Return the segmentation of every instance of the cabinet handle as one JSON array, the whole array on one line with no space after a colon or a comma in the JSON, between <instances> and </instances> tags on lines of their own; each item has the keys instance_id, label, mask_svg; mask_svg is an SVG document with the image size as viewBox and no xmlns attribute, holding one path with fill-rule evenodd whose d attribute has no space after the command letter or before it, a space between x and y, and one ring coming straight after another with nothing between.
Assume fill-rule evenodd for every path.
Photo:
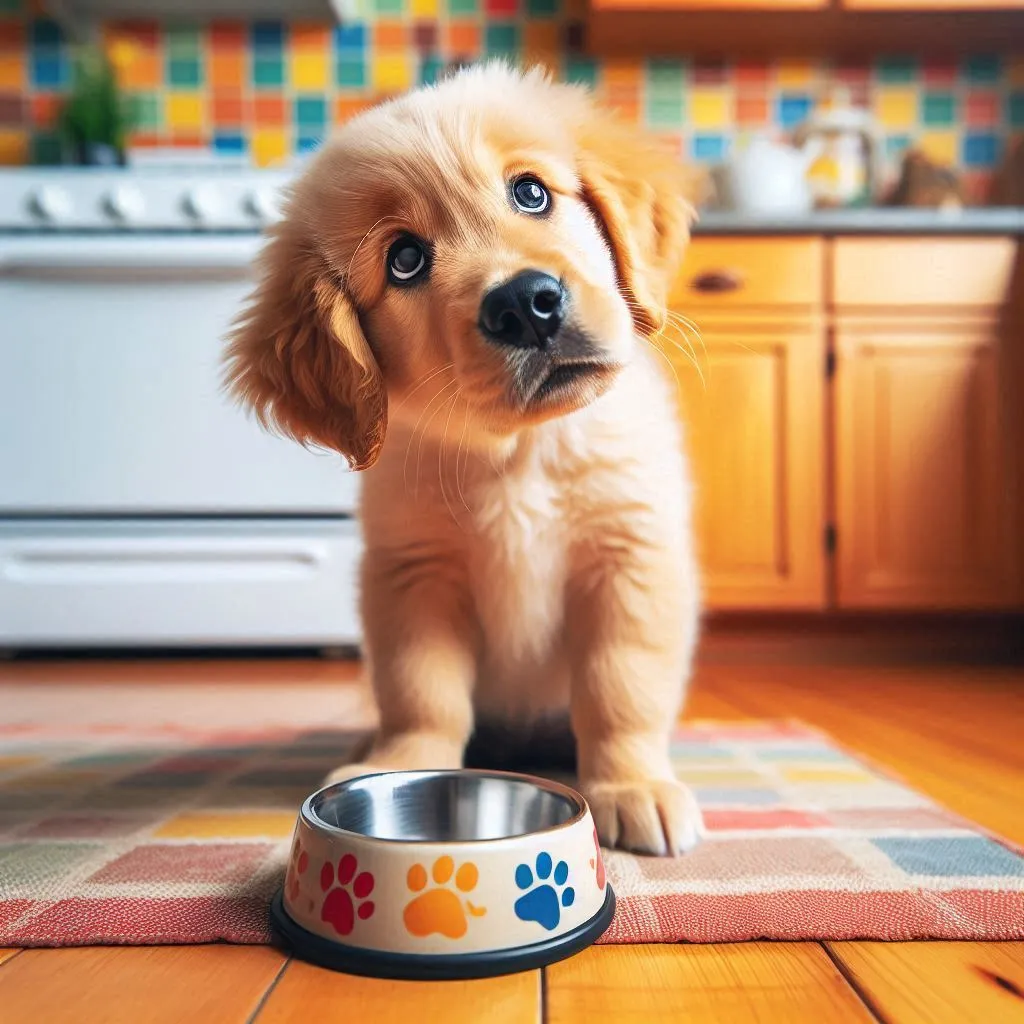
<instances>
[{"instance_id":1,"label":"cabinet handle","mask_svg":"<svg viewBox=\"0 0 1024 1024\"><path fill-rule=\"evenodd\" d=\"M726 270L711 270L697 275L691 282L692 290L705 294L722 294L739 290L745 284L742 275L736 271Z\"/></svg>"}]
</instances>

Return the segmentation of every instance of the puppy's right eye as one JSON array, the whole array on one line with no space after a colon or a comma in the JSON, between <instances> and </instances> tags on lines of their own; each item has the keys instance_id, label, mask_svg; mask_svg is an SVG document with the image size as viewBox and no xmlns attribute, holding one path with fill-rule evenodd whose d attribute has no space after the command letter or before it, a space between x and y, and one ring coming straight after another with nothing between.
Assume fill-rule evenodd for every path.
<instances>
[{"instance_id":1,"label":"puppy's right eye","mask_svg":"<svg viewBox=\"0 0 1024 1024\"><path fill-rule=\"evenodd\" d=\"M411 236L403 236L392 244L388 251L387 260L388 276L392 283L400 285L409 284L424 274L428 266L428 251L423 242Z\"/></svg>"}]
</instances>

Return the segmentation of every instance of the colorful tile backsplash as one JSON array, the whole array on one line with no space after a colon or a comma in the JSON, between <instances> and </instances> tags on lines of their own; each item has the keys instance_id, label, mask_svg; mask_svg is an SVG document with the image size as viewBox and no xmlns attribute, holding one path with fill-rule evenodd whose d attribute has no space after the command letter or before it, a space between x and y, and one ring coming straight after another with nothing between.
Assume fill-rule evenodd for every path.
<instances>
[{"instance_id":1,"label":"colorful tile backsplash","mask_svg":"<svg viewBox=\"0 0 1024 1024\"><path fill-rule=\"evenodd\" d=\"M891 56L850 64L830 62L596 58L584 54L584 0L364 0L365 16L345 26L274 21L186 23L137 21L106 24L102 35L136 114L132 147L195 146L261 166L279 164L316 147L329 129L379 98L434 79L450 64L494 57L548 65L560 78L590 84L605 101L648 125L693 160L711 165L725 159L738 136L749 131L792 129L807 117L825 86L837 81L849 87L856 102L869 106L879 124L886 153L894 162L911 143L964 172L969 191L980 197L1011 136L1024 133L1024 60L979 54L955 60ZM53 125L71 75L70 46L56 22L26 13L27 0L0 0L0 163L56 162L63 152Z\"/></svg>"}]
</instances>

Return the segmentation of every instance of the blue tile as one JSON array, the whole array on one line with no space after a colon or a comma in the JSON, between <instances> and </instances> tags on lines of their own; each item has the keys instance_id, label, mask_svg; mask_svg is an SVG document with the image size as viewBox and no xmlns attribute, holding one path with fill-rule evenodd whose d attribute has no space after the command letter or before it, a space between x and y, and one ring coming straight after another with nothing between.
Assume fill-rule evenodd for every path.
<instances>
[{"instance_id":1,"label":"blue tile","mask_svg":"<svg viewBox=\"0 0 1024 1024\"><path fill-rule=\"evenodd\" d=\"M1000 140L994 133L970 133L963 138L962 155L963 162L967 167L978 168L992 168L998 163L1000 152Z\"/></svg>"},{"instance_id":2,"label":"blue tile","mask_svg":"<svg viewBox=\"0 0 1024 1024\"><path fill-rule=\"evenodd\" d=\"M70 73L69 62L56 53L48 53L44 55L33 55L31 62L31 81L34 86L41 88L62 88L70 83Z\"/></svg>"},{"instance_id":3,"label":"blue tile","mask_svg":"<svg viewBox=\"0 0 1024 1024\"><path fill-rule=\"evenodd\" d=\"M346 25L337 25L334 30L334 44L336 49L343 50L363 50L366 46L366 30L364 24L350 24Z\"/></svg>"},{"instance_id":4,"label":"blue tile","mask_svg":"<svg viewBox=\"0 0 1024 1024\"><path fill-rule=\"evenodd\" d=\"M319 148L323 140L321 136L312 136L300 135L297 141L297 153L304 154L312 152Z\"/></svg>"},{"instance_id":5,"label":"blue tile","mask_svg":"<svg viewBox=\"0 0 1024 1024\"><path fill-rule=\"evenodd\" d=\"M323 97L315 96L302 96L295 99L294 110L294 116L297 124L304 127L321 128L327 123L327 106L326 101Z\"/></svg>"},{"instance_id":6,"label":"blue tile","mask_svg":"<svg viewBox=\"0 0 1024 1024\"><path fill-rule=\"evenodd\" d=\"M32 20L31 27L31 39L33 46L58 46L63 40L63 33L58 23L49 19L40 18Z\"/></svg>"},{"instance_id":7,"label":"blue tile","mask_svg":"<svg viewBox=\"0 0 1024 1024\"><path fill-rule=\"evenodd\" d=\"M725 158L726 141L723 135L717 134L698 134L693 137L691 145L691 153L693 158L698 161L708 163L721 161Z\"/></svg>"},{"instance_id":8,"label":"blue tile","mask_svg":"<svg viewBox=\"0 0 1024 1024\"><path fill-rule=\"evenodd\" d=\"M896 134L885 137L885 148L886 156L891 159L899 159L907 148L911 147L912 141L911 136L904 134Z\"/></svg>"},{"instance_id":9,"label":"blue tile","mask_svg":"<svg viewBox=\"0 0 1024 1024\"><path fill-rule=\"evenodd\" d=\"M242 155L247 151L246 139L242 136L238 134L221 134L219 133L214 135L214 148L217 153L224 155ZM206 757L206 750L202 752Z\"/></svg>"},{"instance_id":10,"label":"blue tile","mask_svg":"<svg viewBox=\"0 0 1024 1024\"><path fill-rule=\"evenodd\" d=\"M996 55L975 55L966 58L963 64L963 73L968 80L973 83L984 83L989 84L997 82L1000 78L1002 66L1000 57Z\"/></svg>"},{"instance_id":11,"label":"blue tile","mask_svg":"<svg viewBox=\"0 0 1024 1024\"><path fill-rule=\"evenodd\" d=\"M808 94L784 94L779 97L777 105L777 121L783 128L793 128L803 123L810 116L813 106L813 100Z\"/></svg>"},{"instance_id":12,"label":"blue tile","mask_svg":"<svg viewBox=\"0 0 1024 1024\"><path fill-rule=\"evenodd\" d=\"M592 58L580 56L571 55L566 57L563 74L566 81L572 83L585 85L592 89L597 87L599 75L599 69L597 61Z\"/></svg>"},{"instance_id":13,"label":"blue tile","mask_svg":"<svg viewBox=\"0 0 1024 1024\"><path fill-rule=\"evenodd\" d=\"M1024 877L1024 859L997 843L981 836L958 837L887 837L872 839L873 844L881 850L900 868L909 874L937 877Z\"/></svg>"},{"instance_id":14,"label":"blue tile","mask_svg":"<svg viewBox=\"0 0 1024 1024\"><path fill-rule=\"evenodd\" d=\"M748 788L696 786L693 789L696 797L701 806L721 805L730 806L774 806L781 803L781 799L778 793L772 790L764 788Z\"/></svg>"},{"instance_id":15,"label":"blue tile","mask_svg":"<svg viewBox=\"0 0 1024 1024\"><path fill-rule=\"evenodd\" d=\"M252 24L251 33L252 45L258 49L281 49L284 44L284 24L279 21L257 21Z\"/></svg>"}]
</instances>

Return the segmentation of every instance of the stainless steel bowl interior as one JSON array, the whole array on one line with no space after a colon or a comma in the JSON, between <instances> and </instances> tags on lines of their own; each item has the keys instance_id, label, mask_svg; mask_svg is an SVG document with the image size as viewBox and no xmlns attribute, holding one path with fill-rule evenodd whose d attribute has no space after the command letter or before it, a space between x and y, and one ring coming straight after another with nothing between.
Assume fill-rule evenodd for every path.
<instances>
[{"instance_id":1,"label":"stainless steel bowl interior","mask_svg":"<svg viewBox=\"0 0 1024 1024\"><path fill-rule=\"evenodd\" d=\"M491 840L519 836L562 826L583 814L584 804L572 790L554 783L498 773L463 771L399 772L359 777L327 788L311 797L306 806L314 827L319 823L381 840L452 842Z\"/></svg>"}]
</instances>

